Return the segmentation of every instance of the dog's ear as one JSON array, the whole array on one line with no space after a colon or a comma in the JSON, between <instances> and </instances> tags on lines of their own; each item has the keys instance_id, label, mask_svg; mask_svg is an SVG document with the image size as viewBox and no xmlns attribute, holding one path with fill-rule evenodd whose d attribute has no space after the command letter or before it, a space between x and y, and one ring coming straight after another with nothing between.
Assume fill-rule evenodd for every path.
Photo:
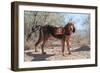
<instances>
[{"instance_id":1,"label":"dog's ear","mask_svg":"<svg viewBox=\"0 0 100 73\"><path fill-rule=\"evenodd\" d=\"M73 33L75 33L76 29L74 25L73 26Z\"/></svg>"}]
</instances>

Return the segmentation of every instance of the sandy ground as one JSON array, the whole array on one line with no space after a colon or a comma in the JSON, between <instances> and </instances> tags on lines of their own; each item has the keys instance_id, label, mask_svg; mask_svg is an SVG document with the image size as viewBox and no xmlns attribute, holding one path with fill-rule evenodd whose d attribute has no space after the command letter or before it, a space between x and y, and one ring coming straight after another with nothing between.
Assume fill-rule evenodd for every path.
<instances>
[{"instance_id":1,"label":"sandy ground","mask_svg":"<svg viewBox=\"0 0 100 73\"><path fill-rule=\"evenodd\" d=\"M24 54L25 52L24 57L24 61L28 62L29 60L29 62L32 61L45 61L58 60L67 60L80 59L86 59L90 58L90 50L89 46L87 46L83 45L83 46L75 48L71 48L71 53L72 54L68 55L67 48L65 50L65 56L62 56L61 49L61 47L54 47L53 49L49 48L51 47L47 48L45 46L45 50L46 54L44 56L41 52L41 49L37 48L38 50L38 52L35 52L34 49L26 50L25 50Z\"/></svg>"}]
</instances>

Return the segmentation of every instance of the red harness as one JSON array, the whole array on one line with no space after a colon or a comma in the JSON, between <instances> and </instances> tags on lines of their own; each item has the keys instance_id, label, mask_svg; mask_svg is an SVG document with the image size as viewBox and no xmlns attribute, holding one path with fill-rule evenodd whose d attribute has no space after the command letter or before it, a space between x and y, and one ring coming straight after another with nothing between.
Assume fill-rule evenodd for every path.
<instances>
[{"instance_id":1,"label":"red harness","mask_svg":"<svg viewBox=\"0 0 100 73\"><path fill-rule=\"evenodd\" d=\"M55 33L58 35L64 34L65 32L64 28L62 27L58 27L55 29Z\"/></svg>"}]
</instances>

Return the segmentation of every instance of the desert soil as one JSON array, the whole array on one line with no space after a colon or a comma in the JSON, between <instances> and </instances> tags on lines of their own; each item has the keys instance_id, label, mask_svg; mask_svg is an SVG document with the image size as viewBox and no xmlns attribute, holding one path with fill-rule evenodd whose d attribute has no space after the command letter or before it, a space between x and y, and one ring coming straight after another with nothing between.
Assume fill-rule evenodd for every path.
<instances>
[{"instance_id":1,"label":"desert soil","mask_svg":"<svg viewBox=\"0 0 100 73\"><path fill-rule=\"evenodd\" d=\"M35 52L34 49L25 50L24 54L25 52L24 57L24 61L28 62L29 60L29 62L32 61L46 61L59 60L67 60L80 59L86 59L90 58L90 50L89 46L87 46L83 45L83 46L75 48L71 48L71 53L72 54L68 55L67 47L65 50L65 56L63 56L61 51L61 47L54 47L52 50L52 47L50 48L51 47L47 48L45 46L45 50L46 54L44 56L41 52L41 49L37 48L38 50L38 52Z\"/></svg>"}]
</instances>

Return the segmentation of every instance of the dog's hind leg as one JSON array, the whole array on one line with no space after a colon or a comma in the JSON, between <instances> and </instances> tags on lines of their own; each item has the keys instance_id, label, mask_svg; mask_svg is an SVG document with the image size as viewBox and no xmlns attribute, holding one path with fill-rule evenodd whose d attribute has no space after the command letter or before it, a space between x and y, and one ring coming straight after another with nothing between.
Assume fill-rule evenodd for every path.
<instances>
[{"instance_id":1,"label":"dog's hind leg","mask_svg":"<svg viewBox=\"0 0 100 73\"><path fill-rule=\"evenodd\" d=\"M39 39L38 40L35 44L35 52L38 52L37 48L38 44L43 40Z\"/></svg>"},{"instance_id":2,"label":"dog's hind leg","mask_svg":"<svg viewBox=\"0 0 100 73\"><path fill-rule=\"evenodd\" d=\"M47 41L49 37L49 35L47 33L45 36L44 34L43 42L41 46L42 52L42 54L46 54L46 52L44 52L44 46Z\"/></svg>"},{"instance_id":3,"label":"dog's hind leg","mask_svg":"<svg viewBox=\"0 0 100 73\"><path fill-rule=\"evenodd\" d=\"M40 32L38 40L35 44L35 52L37 52L37 48L36 48L41 41L42 43L43 37L41 33L41 31L38 32Z\"/></svg>"}]
</instances>

